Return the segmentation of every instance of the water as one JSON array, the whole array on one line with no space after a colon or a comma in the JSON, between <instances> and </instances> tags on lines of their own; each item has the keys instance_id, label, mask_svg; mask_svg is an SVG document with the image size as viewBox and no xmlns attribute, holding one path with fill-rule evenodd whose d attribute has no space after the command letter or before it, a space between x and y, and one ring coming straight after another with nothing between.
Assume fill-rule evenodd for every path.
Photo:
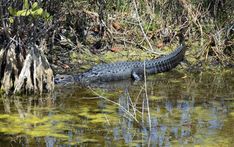
<instances>
[{"instance_id":1,"label":"water","mask_svg":"<svg viewBox=\"0 0 234 147\"><path fill-rule=\"evenodd\" d=\"M106 84L102 84L101 88L94 88L95 86L83 88L77 85L72 85L64 87L57 87L53 96L35 97L0 97L0 146L46 146L50 147L57 146L196 146L234 146L234 131L233 127L234 119L234 69L214 72L209 72L197 74L184 74L179 72L173 71L148 77L146 83L142 81L136 83L129 81L118 82Z\"/></svg>"}]
</instances>

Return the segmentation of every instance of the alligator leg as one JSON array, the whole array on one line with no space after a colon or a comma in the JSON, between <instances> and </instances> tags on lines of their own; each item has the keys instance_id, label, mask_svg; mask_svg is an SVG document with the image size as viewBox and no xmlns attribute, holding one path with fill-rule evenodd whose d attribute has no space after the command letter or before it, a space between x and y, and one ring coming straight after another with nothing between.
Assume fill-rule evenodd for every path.
<instances>
[{"instance_id":1,"label":"alligator leg","mask_svg":"<svg viewBox=\"0 0 234 147\"><path fill-rule=\"evenodd\" d=\"M134 71L133 70L131 77L132 75L132 78L136 81L137 81L141 80L140 76Z\"/></svg>"},{"instance_id":2,"label":"alligator leg","mask_svg":"<svg viewBox=\"0 0 234 147\"><path fill-rule=\"evenodd\" d=\"M132 71L131 75L132 79L135 79L133 80L138 81L142 79L144 74L144 70L140 69L135 69L133 70Z\"/></svg>"},{"instance_id":3,"label":"alligator leg","mask_svg":"<svg viewBox=\"0 0 234 147\"><path fill-rule=\"evenodd\" d=\"M136 81L142 80L143 76L144 78L144 73L146 73L147 75L154 74L159 72L157 68L153 67L154 68L144 69L147 71L144 72L144 70L139 68L140 69L134 69L131 74L132 79L134 79Z\"/></svg>"}]
</instances>

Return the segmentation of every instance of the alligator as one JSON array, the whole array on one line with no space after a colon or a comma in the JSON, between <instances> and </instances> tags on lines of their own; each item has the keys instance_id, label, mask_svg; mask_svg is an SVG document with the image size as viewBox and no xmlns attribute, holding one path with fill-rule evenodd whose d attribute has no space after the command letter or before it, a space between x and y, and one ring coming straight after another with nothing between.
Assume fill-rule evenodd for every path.
<instances>
[{"instance_id":1,"label":"alligator","mask_svg":"<svg viewBox=\"0 0 234 147\"><path fill-rule=\"evenodd\" d=\"M90 83L97 82L101 82L116 81L120 80L129 79L131 78L135 80L139 80L143 78L145 74L150 75L148 74L152 74L169 71L170 70L177 66L184 58L185 53L186 49L184 42L180 40L180 44L173 52L169 54L156 59L141 61L123 62L119 62L108 64L103 64L97 65L93 67L87 71L83 73L75 75L56 75L54 80L55 84L79 83L82 84L86 85Z\"/></svg>"}]
</instances>

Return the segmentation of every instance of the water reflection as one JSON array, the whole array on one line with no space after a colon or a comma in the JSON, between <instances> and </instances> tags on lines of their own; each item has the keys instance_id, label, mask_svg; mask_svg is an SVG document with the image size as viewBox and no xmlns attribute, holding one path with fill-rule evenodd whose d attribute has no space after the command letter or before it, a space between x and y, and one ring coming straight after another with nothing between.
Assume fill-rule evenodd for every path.
<instances>
[{"instance_id":1,"label":"water reflection","mask_svg":"<svg viewBox=\"0 0 234 147\"><path fill-rule=\"evenodd\" d=\"M147 82L147 90L144 89L144 82L133 83L129 82L106 85L100 89L91 89L74 86L64 88L58 88L54 100L49 97L45 98L24 98L20 97L10 98L2 97L0 105L0 147L4 144L10 144L13 146L46 146L50 147L55 146L111 146L115 145L136 146L172 146L176 145L180 146L185 145L220 145L229 146L233 145L232 130L234 111L234 85L233 72L228 71L219 74L205 73L198 75L186 75L179 73L160 74L149 78Z\"/></svg>"},{"instance_id":2,"label":"water reflection","mask_svg":"<svg viewBox=\"0 0 234 147\"><path fill-rule=\"evenodd\" d=\"M198 106L194 106L194 100L184 100L182 103L181 100L174 102L174 107L170 103L170 108L168 111L168 107L158 106L157 111L160 109L161 112L160 117L152 117L151 119L152 127L150 132L147 123L142 123L140 128L136 129L133 133L134 127L134 121L124 118L121 122L120 127L113 128L113 133L115 140L122 140L123 137L126 144L142 141L137 145L144 145L149 144L153 146L169 146L175 144L183 145L190 144L203 144L205 138L213 137L219 134L224 124L224 120L228 116L221 112L226 112L225 108L227 104L223 105L225 107L218 105L219 109L223 109L225 111L217 111L217 104L219 104L221 104L217 100L215 105L210 104L208 108L206 102L203 107ZM167 106L169 102L165 102L165 106ZM122 130L122 136L119 134ZM139 138L136 137L140 134Z\"/></svg>"}]
</instances>

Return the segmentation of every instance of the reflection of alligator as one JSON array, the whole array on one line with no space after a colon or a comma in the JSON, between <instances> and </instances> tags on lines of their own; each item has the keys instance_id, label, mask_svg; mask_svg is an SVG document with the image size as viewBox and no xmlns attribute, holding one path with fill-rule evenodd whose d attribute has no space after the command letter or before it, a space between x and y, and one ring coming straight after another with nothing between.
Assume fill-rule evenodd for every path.
<instances>
[{"instance_id":1,"label":"reflection of alligator","mask_svg":"<svg viewBox=\"0 0 234 147\"><path fill-rule=\"evenodd\" d=\"M131 78L138 80L142 78L145 72L147 74L152 74L156 73L163 72L170 70L175 67L183 60L186 48L184 44L180 41L180 46L171 53L162 57L156 59L148 60L142 62L140 61L124 62L120 62L108 64L103 64L95 66L89 70L85 72L78 75L56 75L55 79L55 83L58 84L58 83L63 84L78 82L78 83L85 84L96 82L113 81L126 79Z\"/></svg>"}]
</instances>

